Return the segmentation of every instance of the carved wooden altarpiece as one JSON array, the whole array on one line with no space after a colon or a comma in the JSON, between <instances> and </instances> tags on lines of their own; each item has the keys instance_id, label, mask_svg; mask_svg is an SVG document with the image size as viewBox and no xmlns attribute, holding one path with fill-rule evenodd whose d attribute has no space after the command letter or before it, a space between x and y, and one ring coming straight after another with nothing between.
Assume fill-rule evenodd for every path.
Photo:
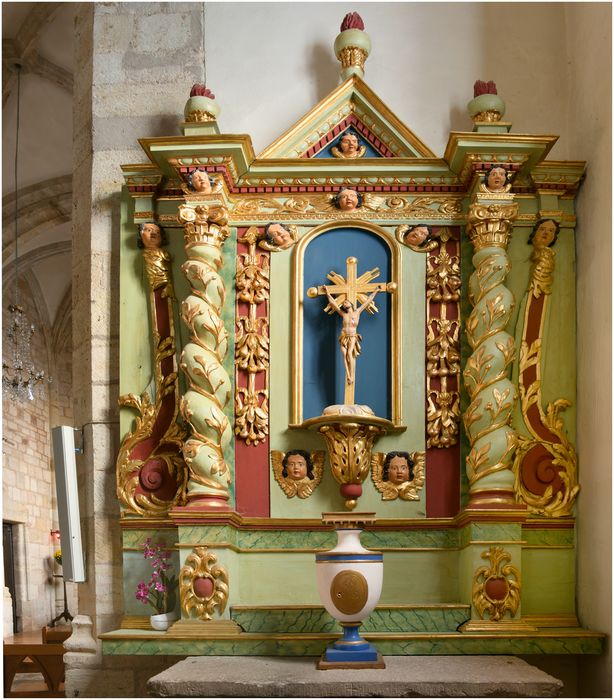
<instances>
[{"instance_id":1,"label":"carved wooden altarpiece","mask_svg":"<svg viewBox=\"0 0 614 700\"><path fill-rule=\"evenodd\" d=\"M319 655L336 630L320 604L315 583L314 553L332 545L333 533L320 521L321 512L355 507L376 512L377 522L364 534L364 543L384 553L384 587L379 606L363 626L383 654L484 653L599 653L601 638L580 628L574 611L574 503L579 487L574 438L575 365L574 278L575 199L586 164L546 160L557 136L513 134L493 85L476 84L472 131L452 132L442 158L431 152L362 80L365 50L340 51L343 82L261 154L254 154L249 136L224 135L214 100L202 90L188 101L181 135L140 139L148 164L126 165L121 228L121 447L116 468L123 537L125 614L122 631L103 635L105 653L128 653L129 630L140 629L141 653ZM137 582L148 574L141 547L148 536L171 546L178 580L178 620L163 637L147 638L148 613L134 597ZM344 301L361 308L359 353L340 325ZM409 480L396 483L387 470L391 452L408 454ZM325 414L341 414L351 405L353 411L331 428Z\"/></svg>"}]
</instances>

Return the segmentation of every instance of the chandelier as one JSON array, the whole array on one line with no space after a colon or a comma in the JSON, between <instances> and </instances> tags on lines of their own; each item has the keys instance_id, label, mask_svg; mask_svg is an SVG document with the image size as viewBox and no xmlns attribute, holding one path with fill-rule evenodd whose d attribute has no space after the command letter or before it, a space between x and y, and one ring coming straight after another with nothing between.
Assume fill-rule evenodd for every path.
<instances>
[{"instance_id":1,"label":"chandelier","mask_svg":"<svg viewBox=\"0 0 614 700\"><path fill-rule=\"evenodd\" d=\"M35 396L43 393L44 389L45 375L44 371L36 368L31 358L31 342L35 327L29 321L19 301L18 252L18 181L17 177L18 157L20 101L20 74L21 66L17 64L17 103L14 177L15 185L14 236L15 256L14 260L15 270L15 286L14 303L8 305L8 319L4 325L7 341L2 364L2 385L4 397L34 400Z\"/></svg>"}]
</instances>

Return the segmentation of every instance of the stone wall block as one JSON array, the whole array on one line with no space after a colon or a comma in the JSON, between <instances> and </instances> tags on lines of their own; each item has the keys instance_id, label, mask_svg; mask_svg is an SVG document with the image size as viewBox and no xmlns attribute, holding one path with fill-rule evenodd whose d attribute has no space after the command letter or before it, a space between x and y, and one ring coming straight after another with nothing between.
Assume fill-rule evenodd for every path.
<instances>
[{"instance_id":1,"label":"stone wall block","mask_svg":"<svg viewBox=\"0 0 614 700\"><path fill-rule=\"evenodd\" d=\"M134 15L127 13L107 14L97 11L94 29L96 36L96 52L104 53L123 53L129 46L133 37L135 20ZM114 6L117 3L109 3ZM92 58L90 53L88 59Z\"/></svg>"},{"instance_id":2,"label":"stone wall block","mask_svg":"<svg viewBox=\"0 0 614 700\"><path fill-rule=\"evenodd\" d=\"M190 12L181 12L163 13L137 17L135 22L133 36L129 46L135 51L160 55L161 52L171 52L183 48L190 53L198 38L193 35L192 15L195 11L200 15L201 9L199 4L195 4Z\"/></svg>"},{"instance_id":3,"label":"stone wall block","mask_svg":"<svg viewBox=\"0 0 614 700\"><path fill-rule=\"evenodd\" d=\"M87 697L91 698L98 697L134 697L134 685L133 674L125 671L116 671L106 670L102 676L100 669L73 668L66 675L65 692L67 697Z\"/></svg>"},{"instance_id":4,"label":"stone wall block","mask_svg":"<svg viewBox=\"0 0 614 700\"><path fill-rule=\"evenodd\" d=\"M105 53L101 53L95 56L93 75L93 82L98 85L120 83L124 83L126 76L123 67L123 63L125 59L123 53L113 49Z\"/></svg>"},{"instance_id":5,"label":"stone wall block","mask_svg":"<svg viewBox=\"0 0 614 700\"><path fill-rule=\"evenodd\" d=\"M179 120L183 118L183 111L191 87L190 76L186 76L185 83L180 79L172 83L159 81L155 85L141 84L131 85L128 91L125 86L113 85L107 85L100 89L96 89L93 96L92 112L95 120L113 117L130 117L136 120L141 116L176 114ZM157 134L146 134L151 137ZM144 157L141 151L140 160Z\"/></svg>"}]
</instances>

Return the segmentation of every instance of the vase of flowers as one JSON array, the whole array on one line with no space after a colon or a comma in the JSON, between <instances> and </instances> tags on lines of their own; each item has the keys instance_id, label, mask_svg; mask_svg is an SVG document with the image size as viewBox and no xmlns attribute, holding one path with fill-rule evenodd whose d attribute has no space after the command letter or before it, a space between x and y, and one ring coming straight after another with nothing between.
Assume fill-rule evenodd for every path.
<instances>
[{"instance_id":1,"label":"vase of flowers","mask_svg":"<svg viewBox=\"0 0 614 700\"><path fill-rule=\"evenodd\" d=\"M143 546L144 558L150 560L152 571L149 582L141 581L137 584L136 598L144 604L149 604L156 612L149 617L153 629L165 631L172 622L178 619L178 615L175 611L177 577L170 573L172 566L170 561L171 551L162 543L152 544L151 538L147 538Z\"/></svg>"}]
</instances>

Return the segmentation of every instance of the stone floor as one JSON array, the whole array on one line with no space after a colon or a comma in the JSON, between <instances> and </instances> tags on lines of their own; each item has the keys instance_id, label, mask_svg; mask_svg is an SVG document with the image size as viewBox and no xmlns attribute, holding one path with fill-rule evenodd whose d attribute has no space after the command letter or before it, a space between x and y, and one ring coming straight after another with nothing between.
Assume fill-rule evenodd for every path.
<instances>
[{"instance_id":1,"label":"stone floor","mask_svg":"<svg viewBox=\"0 0 614 700\"><path fill-rule=\"evenodd\" d=\"M186 658L148 681L148 693L155 697L447 697L560 697L563 687L563 682L516 657L507 656L385 656L386 668L381 670L316 670L317 658L283 657L260 657L202 656Z\"/></svg>"}]
</instances>

